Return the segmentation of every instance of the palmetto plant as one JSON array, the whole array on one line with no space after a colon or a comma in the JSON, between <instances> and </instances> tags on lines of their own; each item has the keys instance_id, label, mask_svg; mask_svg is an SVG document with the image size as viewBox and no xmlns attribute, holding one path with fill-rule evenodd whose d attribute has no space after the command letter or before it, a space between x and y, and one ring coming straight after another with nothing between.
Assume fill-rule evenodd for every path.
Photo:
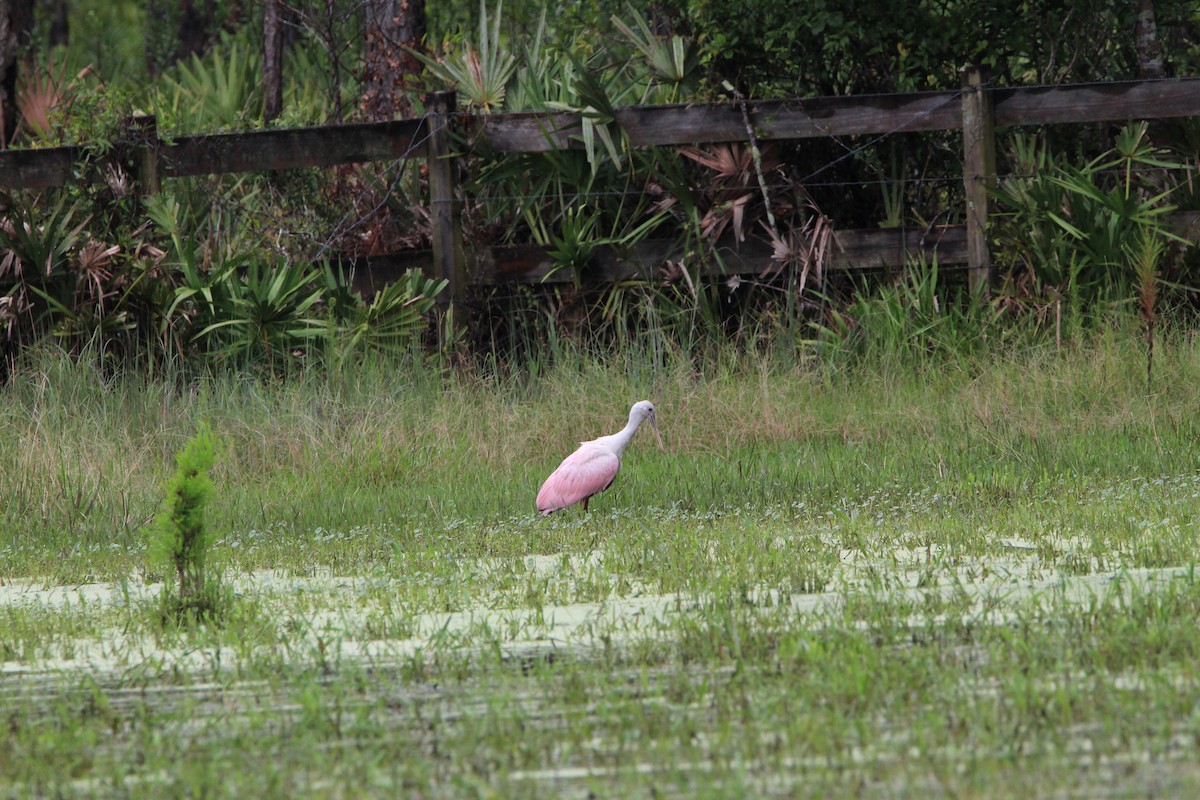
<instances>
[{"instance_id":1,"label":"palmetto plant","mask_svg":"<svg viewBox=\"0 0 1200 800\"><path fill-rule=\"evenodd\" d=\"M556 109L576 111L581 125L572 133L582 147L553 148L546 151L485 160L468 173L468 191L493 229L504 227L503 237L528 236L538 243L549 245L560 239L567 252L574 240L582 248L624 240L645 221L646 182L655 170L653 164L657 156L654 151L629 151L615 122L615 105L630 96L628 81L614 71L591 65L544 42L541 26L532 49L526 52L510 96L515 107L526 109ZM547 128L546 137L557 140L562 132ZM594 235L595 243L584 241L576 232ZM587 260L564 257L562 264ZM594 216L597 222L586 224Z\"/></svg>"},{"instance_id":2,"label":"palmetto plant","mask_svg":"<svg viewBox=\"0 0 1200 800\"><path fill-rule=\"evenodd\" d=\"M1176 207L1169 201L1176 188L1163 180L1164 170L1183 167L1167 160L1149 141L1145 122L1123 128L1112 149L1079 168L1060 164L1044 149L1027 139L1018 138L1016 151L1019 176L1005 181L994 191L999 204L997 232L1001 245L996 252L1013 254L1014 264L1029 270L1038 286L1048 288L1072 309L1105 300L1126 300L1133 292L1141 293L1147 284L1137 272L1140 248L1148 238L1166 241L1183 241L1169 227L1169 217Z\"/></svg>"},{"instance_id":3,"label":"palmetto plant","mask_svg":"<svg viewBox=\"0 0 1200 800\"><path fill-rule=\"evenodd\" d=\"M498 110L504 106L508 85L516 70L516 57L501 46L500 27L503 3L498 3L490 26L485 3L481 0L478 45L466 42L440 58L434 58L417 50L407 48L427 69L432 76L446 87L457 90L462 105L486 113Z\"/></svg>"},{"instance_id":4,"label":"palmetto plant","mask_svg":"<svg viewBox=\"0 0 1200 800\"><path fill-rule=\"evenodd\" d=\"M631 22L627 23L616 16L612 16L612 22L627 40L642 57L649 73L649 78L641 102L676 102L688 97L698 82L699 54L690 39L677 35L666 37L655 36L643 14L631 6L627 6L626 16ZM655 94L656 87L664 87L662 94Z\"/></svg>"},{"instance_id":5,"label":"palmetto plant","mask_svg":"<svg viewBox=\"0 0 1200 800\"><path fill-rule=\"evenodd\" d=\"M89 308L76 297L80 274L73 264L81 247L87 242L86 230L88 218L82 211L79 201L70 200L64 192L43 211L36 202L5 199L5 215L0 218L0 298L0 321L10 345L34 339L62 323L68 324L68 331L88 333L70 325L72 318L78 324L89 318L104 320L104 308ZM107 295L109 275L103 272L103 258L92 258L93 264L102 268L92 272L91 277L98 282L94 287L85 284L84 290L95 289L101 301Z\"/></svg>"},{"instance_id":6,"label":"palmetto plant","mask_svg":"<svg viewBox=\"0 0 1200 800\"><path fill-rule=\"evenodd\" d=\"M336 348L339 356L344 359L354 353L363 352L396 353L409 349L426 327L426 316L447 284L447 280L426 278L419 269L411 269L401 279L386 286L377 292L369 303L355 302L343 304L338 312ZM335 278L332 271L326 270L327 286L332 292L344 291L344 282Z\"/></svg>"},{"instance_id":7,"label":"palmetto plant","mask_svg":"<svg viewBox=\"0 0 1200 800\"><path fill-rule=\"evenodd\" d=\"M579 136L594 174L600 169L602 162L596 146L597 139L601 142L610 161L619 171L622 167L622 154L628 150L624 132L616 123L616 108L621 99L620 95L614 95L613 90L616 86L611 82L606 82L585 64L576 62L569 91L573 94L573 99L562 101L549 101L548 108L574 112L579 115L580 125Z\"/></svg>"},{"instance_id":8,"label":"palmetto plant","mask_svg":"<svg viewBox=\"0 0 1200 800\"><path fill-rule=\"evenodd\" d=\"M400 351L411 345L414 336L424 329L425 317L446 281L427 279L415 269L379 291L368 304L349 291L346 278L324 263L287 263L278 258L241 252L233 245L211 242L206 246L184 234L184 212L174 198L162 194L148 201L148 210L158 227L172 239L167 262L177 281L164 326L183 352L205 359L231 360L239 364L265 364L270 370L310 355L319 346L330 345L336 356L344 358L358 351Z\"/></svg>"},{"instance_id":9,"label":"palmetto plant","mask_svg":"<svg viewBox=\"0 0 1200 800\"><path fill-rule=\"evenodd\" d=\"M1049 176L1050 181L1065 191L1067 205L1063 211L1050 210L1049 216L1080 248L1092 263L1102 267L1117 267L1116 280L1127 280L1132 276L1120 267L1128 265L1128 248L1145 229L1169 237L1168 217L1176 208L1167 202L1175 187L1162 188L1142 179L1138 170L1148 167L1158 171L1165 168L1181 169L1185 165L1164 161L1147 139L1147 123L1125 127L1118 136L1113 150L1098 157L1081 169L1069 167ZM1117 181L1104 180L1113 171Z\"/></svg>"},{"instance_id":10,"label":"palmetto plant","mask_svg":"<svg viewBox=\"0 0 1200 800\"><path fill-rule=\"evenodd\" d=\"M245 28L241 34L224 36L219 44L204 56L196 55L179 63L161 78L155 101L158 113L179 126L191 130L235 127L260 113L262 102L261 73L261 53L249 34L252 28Z\"/></svg>"},{"instance_id":11,"label":"palmetto plant","mask_svg":"<svg viewBox=\"0 0 1200 800\"><path fill-rule=\"evenodd\" d=\"M323 297L321 266L284 264L260 258L251 258L242 269L223 271L222 276L228 301L226 318L212 322L198 332L199 337L209 337L224 352L251 363L263 360L270 366L285 362L294 356L302 355L313 339L326 333L326 322L316 307Z\"/></svg>"},{"instance_id":12,"label":"palmetto plant","mask_svg":"<svg viewBox=\"0 0 1200 800\"><path fill-rule=\"evenodd\" d=\"M556 233L547 232L536 217L530 216L531 227L539 244L547 245L549 254L554 260L554 267L549 274L564 270L570 270L578 283L580 273L589 266L597 248L608 241L606 237L596 235L601 220L596 209L588 207L586 202L563 210Z\"/></svg>"},{"instance_id":13,"label":"palmetto plant","mask_svg":"<svg viewBox=\"0 0 1200 800\"><path fill-rule=\"evenodd\" d=\"M174 297L162 319L163 332L185 349L195 341L197 332L213 321L228 318L230 302L226 285L228 274L236 270L242 259L230 250L218 250L214 258L213 247L191 234L185 211L173 195L165 194L148 198L146 202L147 213L159 231L171 240L164 259L164 266L175 275Z\"/></svg>"},{"instance_id":14,"label":"palmetto plant","mask_svg":"<svg viewBox=\"0 0 1200 800\"><path fill-rule=\"evenodd\" d=\"M42 65L36 61L21 71L15 99L22 121L37 139L49 139L53 131L52 113L65 102L72 88L66 79L67 63L65 59L60 62L56 72L53 65Z\"/></svg>"},{"instance_id":15,"label":"palmetto plant","mask_svg":"<svg viewBox=\"0 0 1200 800\"><path fill-rule=\"evenodd\" d=\"M0 281L18 279L38 281L62 274L76 246L83 240L88 219L84 216L79 201L70 201L66 194L60 194L44 214L38 211L34 203L8 202L5 217L0 219L0 244L4 249L0 254Z\"/></svg>"}]
</instances>

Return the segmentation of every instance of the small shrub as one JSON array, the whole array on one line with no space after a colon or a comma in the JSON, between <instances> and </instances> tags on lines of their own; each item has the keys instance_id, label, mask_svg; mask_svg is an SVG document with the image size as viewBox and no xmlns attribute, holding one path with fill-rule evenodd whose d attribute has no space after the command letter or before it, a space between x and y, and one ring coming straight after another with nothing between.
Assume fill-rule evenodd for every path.
<instances>
[{"instance_id":1,"label":"small shrub","mask_svg":"<svg viewBox=\"0 0 1200 800\"><path fill-rule=\"evenodd\" d=\"M152 532L152 551L173 570L178 584L172 588L169 580L165 582L162 607L164 620L219 621L226 608L219 582L208 575L206 570L211 539L204 520L204 510L212 491L212 482L208 473L215 461L216 439L207 426L203 426L176 456L177 470L167 485L167 495Z\"/></svg>"}]
</instances>

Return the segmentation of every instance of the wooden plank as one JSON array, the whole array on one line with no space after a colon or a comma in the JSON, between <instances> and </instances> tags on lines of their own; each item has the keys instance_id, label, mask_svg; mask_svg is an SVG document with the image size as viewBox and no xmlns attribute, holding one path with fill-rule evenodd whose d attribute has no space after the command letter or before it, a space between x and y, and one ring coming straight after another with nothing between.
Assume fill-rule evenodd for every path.
<instances>
[{"instance_id":1,"label":"wooden plank","mask_svg":"<svg viewBox=\"0 0 1200 800\"><path fill-rule=\"evenodd\" d=\"M42 189L64 185L74 179L75 164L83 158L84 148L77 146L59 147L27 150L13 149L0 152L0 189L12 190L21 189Z\"/></svg>"},{"instance_id":2,"label":"wooden plank","mask_svg":"<svg viewBox=\"0 0 1200 800\"><path fill-rule=\"evenodd\" d=\"M893 269L907 265L910 258L921 255L929 259L936 257L940 264L962 264L967 262L968 256L965 225L943 225L930 228L886 229L857 229L836 232L837 244L832 253L831 264L833 268L846 270Z\"/></svg>"},{"instance_id":3,"label":"wooden plank","mask_svg":"<svg viewBox=\"0 0 1200 800\"><path fill-rule=\"evenodd\" d=\"M425 156L427 135L424 119L258 131L241 133L175 137L163 140L160 148L161 176L170 177L331 166ZM0 189L37 189L63 185L75 179L75 163L83 158L85 148L76 146L24 150L16 149L0 152Z\"/></svg>"},{"instance_id":4,"label":"wooden plank","mask_svg":"<svg viewBox=\"0 0 1200 800\"><path fill-rule=\"evenodd\" d=\"M936 256L941 264L966 263L968 253L964 225L949 225L928 229L871 229L838 231L828 259L827 268L846 271L900 268L919 252L929 258ZM491 247L474 255L472 281L478 285L548 284L571 283L577 278L568 270L555 271L553 260L541 246ZM599 249L592 267L584 278L587 283L603 283L635 280L664 281L672 278L667 262L679 258L679 244L671 239L641 242L628 253L605 247ZM710 262L705 273L711 276L757 276L774 269L769 245L766 241L748 240L738 247L720 247L721 263Z\"/></svg>"},{"instance_id":5,"label":"wooden plank","mask_svg":"<svg viewBox=\"0 0 1200 800\"><path fill-rule=\"evenodd\" d=\"M969 252L965 225L949 225L923 229L857 229L837 232L837 244L830 253L829 269L851 271L898 269L908 263L908 259L919 253L944 265L968 264ZM474 253L468 279L471 285L558 284L571 282L574 277L565 271L548 276L554 265L545 248L531 245L494 246ZM648 240L637 245L630 256L621 256L610 248L598 254L596 268L588 280L666 280L669 276L663 264L678 257L678 243L671 240ZM431 250L420 250L371 257L353 261L353 287L366 297L399 278L410 268L420 268L432 277L437 275ZM721 247L721 256L726 267L719 276L757 275L770 266L770 252L765 243L750 241L741 248ZM1200 211L1183 211L1171 215L1171 229L1192 240L1200 238Z\"/></svg>"},{"instance_id":6,"label":"wooden plank","mask_svg":"<svg viewBox=\"0 0 1200 800\"><path fill-rule=\"evenodd\" d=\"M902 94L832 97L748 103L748 109L758 137L763 140L813 138L828 136L889 133L957 128L962 120L957 91ZM717 105L672 105L622 108L615 111L615 118L634 148L747 140L746 128L740 107L733 102ZM497 152L542 152L569 147L581 147L579 117L575 113L525 113L481 116L464 121L470 142Z\"/></svg>"},{"instance_id":7,"label":"wooden plank","mask_svg":"<svg viewBox=\"0 0 1200 800\"><path fill-rule=\"evenodd\" d=\"M1069 123L1079 123L1200 116L1200 78L1180 78L1165 80L1085 84L1055 87L1027 87L993 90L996 124L1003 127Z\"/></svg>"},{"instance_id":8,"label":"wooden plank","mask_svg":"<svg viewBox=\"0 0 1200 800\"><path fill-rule=\"evenodd\" d=\"M162 144L162 176L195 175L332 166L424 155L427 132L422 120L391 121L175 138ZM953 129L962 126L958 92L919 92L915 94L800 98L791 101L750 102L750 115L760 139L791 139ZM990 90L995 105L996 125L1009 126L1200 116L1200 78L1177 78L1165 80ZM745 126L736 103L666 106L618 109L617 120L635 147L745 141ZM578 146L578 115L529 113L460 117L469 143L501 152L542 152L563 146ZM85 152L80 146L0 152L0 188L45 188L76 179L76 166Z\"/></svg>"},{"instance_id":9,"label":"wooden plank","mask_svg":"<svg viewBox=\"0 0 1200 800\"><path fill-rule=\"evenodd\" d=\"M749 111L759 139L793 139L957 129L963 124L959 92L923 92L901 94L808 98L749 103ZM1200 116L1200 78L1182 78L1170 80L1121 83L1104 83L1051 87L1024 87L992 90L997 125L1008 126L1173 117ZM650 106L618 109L614 116L634 147L677 145L746 140L746 131L739 107L735 103ZM533 112L481 116L465 121L471 142L498 152L542 152L581 145L578 115L562 112L550 114Z\"/></svg>"},{"instance_id":10,"label":"wooden plank","mask_svg":"<svg viewBox=\"0 0 1200 800\"><path fill-rule=\"evenodd\" d=\"M174 177L194 175L334 166L343 164L394 160L412 157L424 157L427 132L423 119L259 131L243 133L174 138L162 146L163 175Z\"/></svg>"},{"instance_id":11,"label":"wooden plank","mask_svg":"<svg viewBox=\"0 0 1200 800\"><path fill-rule=\"evenodd\" d=\"M935 130L958 127L961 112L955 91L901 94L812 98L747 103L748 111L758 139L793 139ZM633 146L648 146L746 140L747 134L740 106L734 102L717 106L667 106L623 109L617 113L617 120L628 133Z\"/></svg>"},{"instance_id":12,"label":"wooden plank","mask_svg":"<svg viewBox=\"0 0 1200 800\"><path fill-rule=\"evenodd\" d=\"M367 300L383 288L402 279L407 271L414 268L422 270L428 277L434 277L432 253L428 250L414 250L385 255L342 260L337 265L348 278L352 290Z\"/></svg>"},{"instance_id":13,"label":"wooden plank","mask_svg":"<svg viewBox=\"0 0 1200 800\"><path fill-rule=\"evenodd\" d=\"M162 173L164 177L329 166L425 155L426 132L422 119L258 131L244 133L178 137L162 144ZM958 91L907 94L798 99L750 103L750 113L759 139L796 139L838 135L875 135L908 131L954 129L962 126ZM1200 116L1200 77L1165 80L992 90L997 125L1006 126ZM740 108L728 102L720 105L676 105L619 109L616 117L635 147L746 140ZM500 152L541 151L579 144L570 137L580 131L576 114L524 113L459 118L472 144ZM84 147L0 151L0 189L37 189L60 185L75 179L75 164L82 159Z\"/></svg>"}]
</instances>

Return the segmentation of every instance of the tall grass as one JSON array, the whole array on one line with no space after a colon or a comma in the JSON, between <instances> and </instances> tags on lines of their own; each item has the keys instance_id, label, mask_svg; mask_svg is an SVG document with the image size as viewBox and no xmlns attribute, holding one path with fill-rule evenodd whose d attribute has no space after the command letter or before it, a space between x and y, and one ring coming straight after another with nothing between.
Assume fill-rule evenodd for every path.
<instances>
[{"instance_id":1,"label":"tall grass","mask_svg":"<svg viewBox=\"0 0 1200 800\"><path fill-rule=\"evenodd\" d=\"M969 357L907 346L825 363L779 339L763 349L726 345L704 355L634 342L610 353L562 341L539 372L399 359L299 370L283 377L233 372L212 376L112 374L105 364L44 351L22 364L0 398L0 448L12 456L0 476L0 579L42 577L52 592L22 591L0 614L0 655L23 670L0 687L12 709L0 755L0 793L50 795L163 782L167 794L248 794L394 794L396 784L457 796L486 785L502 795L539 796L604 785L615 795L732 796L771 794L837 796L884 784L905 795L937 783L959 797L1026 796L1085 786L1136 790L1152 778L1194 796L1196 611L1200 606L1194 567L1200 516L1194 392L1200 361L1192 334L1159 329L1152 389L1146 389L1143 334L1135 321L1085 337L980 347ZM176 453L203 418L224 443L206 516L214 562L239 594L226 628L147 631L141 601L160 579L142 547ZM638 398L655 399L668 452L635 439L616 484L590 506L541 519L532 510L537 485L577 440L613 430Z\"/></svg>"},{"instance_id":2,"label":"tall grass","mask_svg":"<svg viewBox=\"0 0 1200 800\"><path fill-rule=\"evenodd\" d=\"M531 502L541 480L578 441L617 430L634 400L652 398L659 409L667 453L635 441L615 486L592 506L599 530L618 525L608 513L698 512L746 506L793 508L847 503L879 492L940 491L961 500L977 487L1007 482L1023 485L1084 475L1111 480L1191 471L1197 466L1195 397L1200 361L1191 333L1161 331L1153 393L1146 389L1143 344L1134 324L1069 343L991 349L971 359L915 358L815 367L801 357L727 347L702 363L678 349L648 355L635 344L605 355L560 343L558 357L534 379L415 360L366 360L339 368L299 370L284 379L232 372L214 376L113 374L96 362L44 350L24 362L0 397L0 449L10 456L0 475L0 547L8 572L64 577L113 576L144 565L142 529L152 520L173 455L203 418L229 446L213 473L220 499L208 517L218 539L253 532L264 545L253 558L226 547L218 553L247 568L296 560L287 543L318 531L379 530L356 556L366 563L387 561L393 545L422 532L467 531L459 539L478 554L519 547L554 551L586 544L536 522ZM529 529L525 541L488 537L486 530L504 521Z\"/></svg>"}]
</instances>

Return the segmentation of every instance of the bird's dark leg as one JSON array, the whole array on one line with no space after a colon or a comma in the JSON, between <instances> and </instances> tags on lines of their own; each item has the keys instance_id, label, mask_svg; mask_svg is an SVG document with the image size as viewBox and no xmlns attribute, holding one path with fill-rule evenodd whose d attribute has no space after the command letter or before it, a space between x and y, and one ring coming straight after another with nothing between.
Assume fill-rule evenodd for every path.
<instances>
[{"instance_id":1,"label":"bird's dark leg","mask_svg":"<svg viewBox=\"0 0 1200 800\"><path fill-rule=\"evenodd\" d=\"M588 504L590 499L590 495L582 500L582 507L584 512L587 512L588 508Z\"/></svg>"}]
</instances>

